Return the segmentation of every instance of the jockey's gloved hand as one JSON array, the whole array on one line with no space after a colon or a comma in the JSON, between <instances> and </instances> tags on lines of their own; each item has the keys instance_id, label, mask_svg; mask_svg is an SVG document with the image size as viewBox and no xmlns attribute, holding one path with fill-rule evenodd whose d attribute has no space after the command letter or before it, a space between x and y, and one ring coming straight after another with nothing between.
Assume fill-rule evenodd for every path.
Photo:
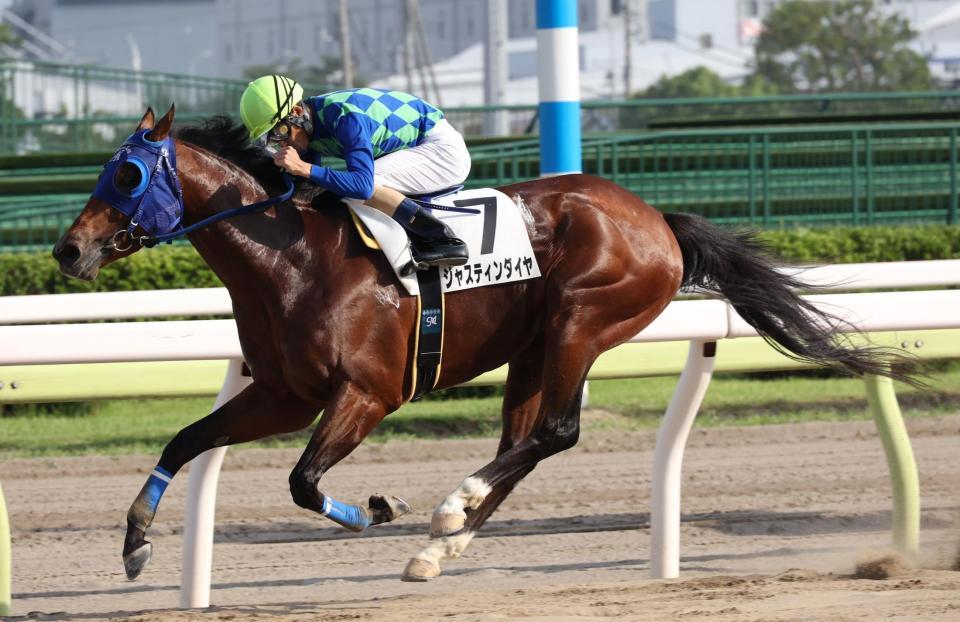
<instances>
[{"instance_id":1,"label":"jockey's gloved hand","mask_svg":"<svg viewBox=\"0 0 960 622\"><path fill-rule=\"evenodd\" d=\"M275 164L294 175L309 178L311 173L311 165L303 160L297 150L292 145L284 145L277 150L273 157Z\"/></svg>"}]
</instances>

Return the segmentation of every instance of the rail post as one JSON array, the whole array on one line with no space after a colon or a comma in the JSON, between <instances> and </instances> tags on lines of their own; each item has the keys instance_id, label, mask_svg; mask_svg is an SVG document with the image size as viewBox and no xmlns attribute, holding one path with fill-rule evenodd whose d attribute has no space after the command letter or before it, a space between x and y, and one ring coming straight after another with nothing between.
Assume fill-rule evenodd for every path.
<instances>
[{"instance_id":1,"label":"rail post","mask_svg":"<svg viewBox=\"0 0 960 622\"><path fill-rule=\"evenodd\" d=\"M895 546L902 551L911 554L916 554L919 546L920 516L919 477L910 440L902 417L891 378L867 374L865 379L868 401L879 432L891 477L894 510L893 521L893 535Z\"/></svg>"},{"instance_id":2,"label":"rail post","mask_svg":"<svg viewBox=\"0 0 960 622\"><path fill-rule=\"evenodd\" d=\"M762 149L763 167L762 171L763 185L763 215L762 222L764 227L768 229L772 216L772 177L771 164L770 141L770 133L765 131L763 135Z\"/></svg>"},{"instance_id":3,"label":"rail post","mask_svg":"<svg viewBox=\"0 0 960 622\"><path fill-rule=\"evenodd\" d=\"M205 608L210 606L210 593L213 538L216 496L220 470L228 447L224 446L212 449L200 455L191 462L183 536L183 554L180 602L181 608ZM243 361L239 359L230 359L224 383L214 405L215 410L231 399L251 383L251 379L243 376Z\"/></svg>"},{"instance_id":4,"label":"rail post","mask_svg":"<svg viewBox=\"0 0 960 622\"><path fill-rule=\"evenodd\" d=\"M851 131L851 188L853 216L853 223L856 227L861 225L860 210L859 181L859 143L857 130Z\"/></svg>"},{"instance_id":5,"label":"rail post","mask_svg":"<svg viewBox=\"0 0 960 622\"><path fill-rule=\"evenodd\" d=\"M10 527L2 488L0 484L0 617L11 615L11 590L12 576Z\"/></svg>"},{"instance_id":6,"label":"rail post","mask_svg":"<svg viewBox=\"0 0 960 622\"><path fill-rule=\"evenodd\" d=\"M756 224L757 220L756 174L756 135L752 132L749 136L748 147L748 191L749 213L749 221L751 225Z\"/></svg>"},{"instance_id":7,"label":"rail post","mask_svg":"<svg viewBox=\"0 0 960 622\"><path fill-rule=\"evenodd\" d=\"M689 347L687 360L657 435L652 473L651 506L651 529L650 568L652 579L675 578L679 576L679 533L681 497L681 470L684 450L688 436L711 379L714 366L717 345L715 341L692 340Z\"/></svg>"},{"instance_id":8,"label":"rail post","mask_svg":"<svg viewBox=\"0 0 960 622\"><path fill-rule=\"evenodd\" d=\"M875 195L873 138L873 132L869 129L865 129L865 142L866 190L866 212L867 224L871 225L875 224Z\"/></svg>"},{"instance_id":9,"label":"rail post","mask_svg":"<svg viewBox=\"0 0 960 622\"><path fill-rule=\"evenodd\" d=\"M960 200L958 196L958 173L957 169L958 165L958 132L956 128L951 128L949 146L950 152L949 156L950 168L950 199L947 223L953 225L958 224L958 200Z\"/></svg>"}]
</instances>

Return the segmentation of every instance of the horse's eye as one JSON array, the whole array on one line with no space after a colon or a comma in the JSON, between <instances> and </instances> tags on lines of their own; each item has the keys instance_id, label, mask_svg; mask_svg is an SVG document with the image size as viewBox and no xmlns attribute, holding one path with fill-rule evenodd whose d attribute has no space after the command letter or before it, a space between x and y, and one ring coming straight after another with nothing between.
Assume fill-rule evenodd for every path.
<instances>
[{"instance_id":1,"label":"horse's eye","mask_svg":"<svg viewBox=\"0 0 960 622\"><path fill-rule=\"evenodd\" d=\"M126 162L118 166L114 174L113 181L115 188L122 193L132 197L134 190L141 186L142 178L142 173L139 167L130 162Z\"/></svg>"}]
</instances>

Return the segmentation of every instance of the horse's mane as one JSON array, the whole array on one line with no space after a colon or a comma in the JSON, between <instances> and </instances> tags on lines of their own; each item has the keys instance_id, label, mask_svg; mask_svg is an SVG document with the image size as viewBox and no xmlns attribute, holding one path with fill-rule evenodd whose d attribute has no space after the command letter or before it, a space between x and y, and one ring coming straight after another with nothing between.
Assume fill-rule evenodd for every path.
<instances>
[{"instance_id":1,"label":"horse's mane","mask_svg":"<svg viewBox=\"0 0 960 622\"><path fill-rule=\"evenodd\" d=\"M281 171L264 151L250 141L247 129L228 115L218 115L202 120L200 124L179 128L175 133L176 138L206 150L231 162L250 174L270 195L281 193L285 187ZM294 178L299 190L302 190L302 178Z\"/></svg>"}]
</instances>

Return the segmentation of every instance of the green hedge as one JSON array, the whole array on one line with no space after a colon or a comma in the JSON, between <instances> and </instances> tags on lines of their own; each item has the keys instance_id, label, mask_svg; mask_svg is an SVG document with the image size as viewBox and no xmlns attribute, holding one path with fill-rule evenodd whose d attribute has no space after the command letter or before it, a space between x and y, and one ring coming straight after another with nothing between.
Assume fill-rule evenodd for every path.
<instances>
[{"instance_id":1,"label":"green hedge","mask_svg":"<svg viewBox=\"0 0 960 622\"><path fill-rule=\"evenodd\" d=\"M960 258L960 226L933 225L929 226L844 227L840 228L779 231L766 231L759 234L759 238L767 244L778 255L792 262L805 263L847 263L924 260Z\"/></svg>"},{"instance_id":2,"label":"green hedge","mask_svg":"<svg viewBox=\"0 0 960 622\"><path fill-rule=\"evenodd\" d=\"M55 262L49 253L0 254L0 295L14 295L50 293L208 287L221 286L218 278L212 273L191 246L166 246L141 251L102 270L98 279L91 284L60 276ZM758 235L775 253L788 260L801 263L822 262L845 263L960 258L960 226L925 226L921 227L884 227L795 230L779 232L763 232Z\"/></svg>"},{"instance_id":3,"label":"green hedge","mask_svg":"<svg viewBox=\"0 0 960 622\"><path fill-rule=\"evenodd\" d=\"M0 295L18 295L56 293L218 287L223 285L191 246L163 246L151 249L146 249L103 268L98 278L91 283L65 277L59 273L56 262L49 253L24 253L0 254Z\"/></svg>"}]
</instances>

